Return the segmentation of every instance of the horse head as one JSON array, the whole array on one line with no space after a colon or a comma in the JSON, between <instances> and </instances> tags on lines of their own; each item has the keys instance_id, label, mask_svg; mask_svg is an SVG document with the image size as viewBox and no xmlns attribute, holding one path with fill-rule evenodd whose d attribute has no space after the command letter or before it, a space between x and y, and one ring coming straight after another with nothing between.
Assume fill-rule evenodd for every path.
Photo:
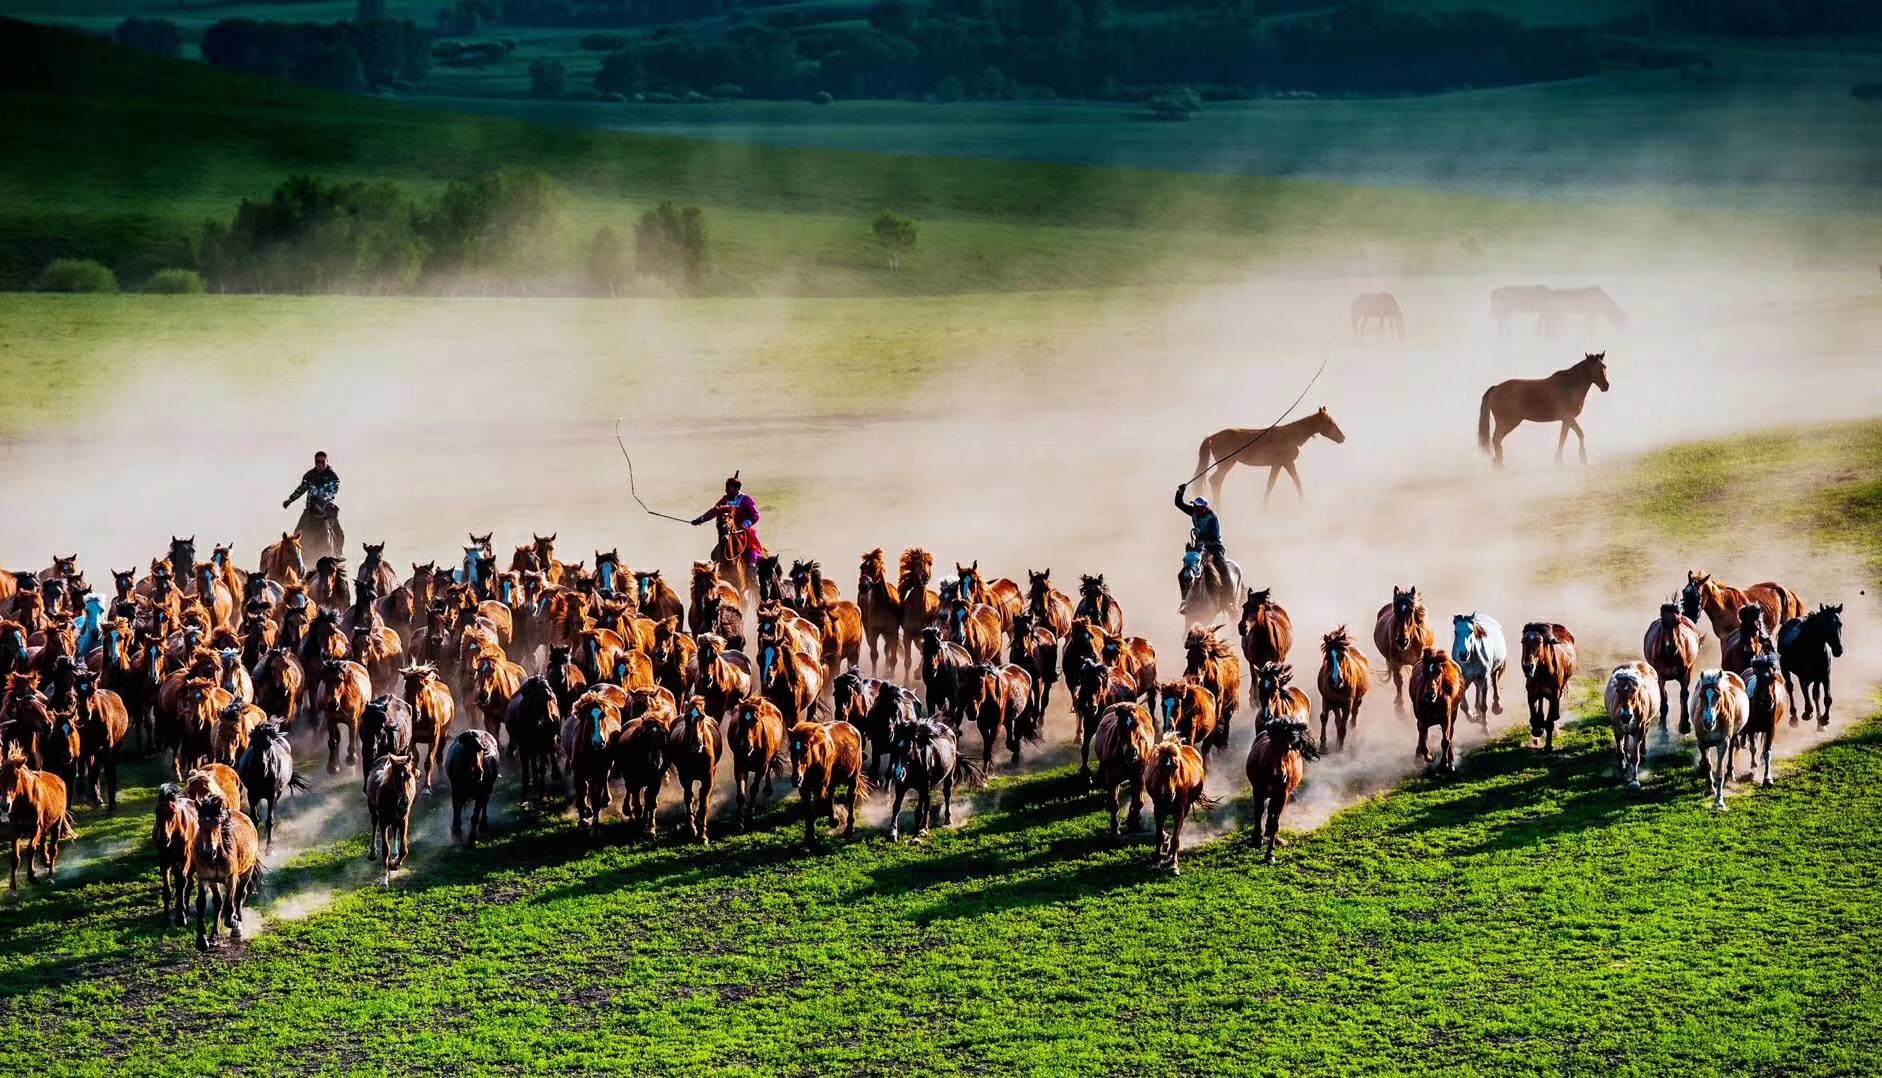
<instances>
[{"instance_id":1,"label":"horse head","mask_svg":"<svg viewBox=\"0 0 1882 1078\"><path fill-rule=\"evenodd\" d=\"M1815 621L1820 626L1818 632L1821 639L1830 649L1833 657L1841 658L1843 653L1842 632L1842 620L1843 604L1825 604L1820 606L1818 611L1806 617L1806 622Z\"/></svg>"},{"instance_id":2,"label":"horse head","mask_svg":"<svg viewBox=\"0 0 1882 1078\"><path fill-rule=\"evenodd\" d=\"M1610 389L1605 362L1605 352L1599 353L1587 353L1580 366L1589 382L1605 393Z\"/></svg>"},{"instance_id":3,"label":"horse head","mask_svg":"<svg viewBox=\"0 0 1882 1078\"><path fill-rule=\"evenodd\" d=\"M1313 431L1337 444L1342 444L1346 440L1343 431L1325 407L1320 407L1314 417Z\"/></svg>"}]
</instances>

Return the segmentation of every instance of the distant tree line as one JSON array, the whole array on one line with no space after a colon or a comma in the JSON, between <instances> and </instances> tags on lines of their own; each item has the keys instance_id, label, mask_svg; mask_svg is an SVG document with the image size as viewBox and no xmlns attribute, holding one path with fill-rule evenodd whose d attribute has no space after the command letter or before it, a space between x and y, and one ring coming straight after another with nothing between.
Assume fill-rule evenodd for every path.
<instances>
[{"instance_id":1,"label":"distant tree line","mask_svg":"<svg viewBox=\"0 0 1882 1078\"><path fill-rule=\"evenodd\" d=\"M608 53L595 80L598 92L682 94L723 85L740 86L749 97L796 98L819 92L845 97L1003 98L1029 96L1141 100L1179 84L1199 87L1206 96L1242 96L1267 90L1382 93L1415 92L1574 77L1614 66L1658 66L1689 62L1690 53L1642 46L1631 40L1584 27L1534 27L1485 11L1418 11L1358 3L1327 12L1274 17L1233 5L1122 18L1103 0L943 0L919 9L902 0L879 0L870 10L869 25L802 25L796 12L781 12L763 23L742 21L710 39L662 29ZM545 20L562 0L507 0L505 15ZM664 8L658 18L680 17Z\"/></svg>"},{"instance_id":2,"label":"distant tree line","mask_svg":"<svg viewBox=\"0 0 1882 1078\"><path fill-rule=\"evenodd\" d=\"M219 21L206 29L200 46L204 60L216 66L255 75L282 78L323 89L349 91L419 82L430 68L431 35L409 20L377 19L326 24L271 22L243 18Z\"/></svg>"},{"instance_id":3,"label":"distant tree line","mask_svg":"<svg viewBox=\"0 0 1882 1078\"><path fill-rule=\"evenodd\" d=\"M1882 4L1874 0L1654 0L1649 16L1655 29L1703 34L1754 36L1833 34L1882 28Z\"/></svg>"}]
</instances>

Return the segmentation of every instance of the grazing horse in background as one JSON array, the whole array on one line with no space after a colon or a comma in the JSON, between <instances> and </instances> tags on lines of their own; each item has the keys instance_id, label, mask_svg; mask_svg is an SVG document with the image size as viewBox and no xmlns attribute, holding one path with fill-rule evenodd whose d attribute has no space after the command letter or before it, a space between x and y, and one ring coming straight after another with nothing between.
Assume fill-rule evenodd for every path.
<instances>
[{"instance_id":1,"label":"grazing horse in background","mask_svg":"<svg viewBox=\"0 0 1882 1078\"><path fill-rule=\"evenodd\" d=\"M1780 629L1778 642L1788 697L1791 691L1793 679L1802 683L1804 702L1803 719L1816 718L1820 728L1828 725L1832 700L1830 688L1832 659L1842 657L1842 604L1820 606L1817 611L1786 621ZM1793 700L1791 706L1792 722L1798 721Z\"/></svg>"},{"instance_id":2,"label":"grazing horse in background","mask_svg":"<svg viewBox=\"0 0 1882 1078\"><path fill-rule=\"evenodd\" d=\"M1163 735L1175 734L1188 744L1196 746L1205 761L1209 752L1219 746L1217 734L1219 727L1218 696L1196 676L1188 675L1180 680L1160 683L1158 695L1160 720L1158 734Z\"/></svg>"},{"instance_id":3,"label":"grazing horse in background","mask_svg":"<svg viewBox=\"0 0 1882 1078\"><path fill-rule=\"evenodd\" d=\"M758 796L758 781L763 778L763 792L766 797L772 796L772 772L782 758L785 747L786 728L781 714L774 704L760 696L751 696L736 704L728 733L736 798L734 820L739 829L748 829L752 824Z\"/></svg>"},{"instance_id":4,"label":"grazing horse in background","mask_svg":"<svg viewBox=\"0 0 1882 1078\"><path fill-rule=\"evenodd\" d=\"M66 784L57 774L30 768L26 754L15 748L9 752L0 768L0 799L5 801L12 831L10 891L17 891L19 867L24 853L29 884L35 880L34 861L36 857L46 865L48 882L55 881L61 842L76 837L70 819Z\"/></svg>"},{"instance_id":5,"label":"grazing horse in background","mask_svg":"<svg viewBox=\"0 0 1882 1078\"><path fill-rule=\"evenodd\" d=\"M998 662L1002 641L1002 633L998 612L988 604L972 602L964 597L957 596L949 606L947 613L948 638L963 647L979 663Z\"/></svg>"},{"instance_id":6,"label":"grazing horse in background","mask_svg":"<svg viewBox=\"0 0 1882 1078\"><path fill-rule=\"evenodd\" d=\"M1766 626L1781 626L1787 621L1806 614L1809 608L1797 593L1775 582L1763 582L1742 590L1715 581L1711 574L1688 571L1688 581L1680 595L1680 612L1695 623L1703 611L1709 620L1715 635L1722 641L1738 627L1741 613L1746 606L1755 603L1763 608Z\"/></svg>"},{"instance_id":7,"label":"grazing horse in background","mask_svg":"<svg viewBox=\"0 0 1882 1078\"><path fill-rule=\"evenodd\" d=\"M1605 707L1611 722L1619 778L1631 789L1640 789L1640 769L1644 761L1648 724L1657 714L1663 729L1665 721L1665 706L1662 700L1660 675L1650 664L1637 660L1616 667L1610 676L1604 692Z\"/></svg>"},{"instance_id":8,"label":"grazing horse in background","mask_svg":"<svg viewBox=\"0 0 1882 1078\"><path fill-rule=\"evenodd\" d=\"M1119 836L1120 788L1128 786L1129 809L1126 824L1133 832L1141 829L1144 765L1157 743L1150 714L1142 705L1132 702L1122 702L1107 706L1094 725L1089 742L1096 742L1097 768L1091 784L1105 791L1110 813L1110 834Z\"/></svg>"},{"instance_id":9,"label":"grazing horse in background","mask_svg":"<svg viewBox=\"0 0 1882 1078\"><path fill-rule=\"evenodd\" d=\"M1295 464L1304 444L1318 434L1339 445L1345 441L1345 435L1327 409L1323 407L1313 413L1293 422L1264 429L1228 428L1207 436L1200 444L1197 461L1197 473L1209 472L1210 500L1217 512L1221 511L1222 485L1232 466L1268 467L1270 471L1263 502L1265 508L1282 471L1286 472L1296 488L1297 496L1304 499L1304 490Z\"/></svg>"},{"instance_id":10,"label":"grazing horse in background","mask_svg":"<svg viewBox=\"0 0 1882 1078\"><path fill-rule=\"evenodd\" d=\"M1459 711L1464 705L1465 685L1462 670L1448 652L1428 646L1414 668L1411 679L1412 708L1418 731L1416 758L1427 761L1445 773L1454 774L1456 770L1455 741L1455 726ZM1428 734L1433 727L1438 729L1441 741L1439 756L1434 760L1428 748Z\"/></svg>"},{"instance_id":11,"label":"grazing horse in background","mask_svg":"<svg viewBox=\"0 0 1882 1078\"><path fill-rule=\"evenodd\" d=\"M183 925L187 923L185 902L193 873L191 857L199 825L196 803L185 795L176 783L164 783L159 787L154 808L153 843L156 849L160 880L160 907L165 924Z\"/></svg>"},{"instance_id":12,"label":"grazing horse in background","mask_svg":"<svg viewBox=\"0 0 1882 1078\"><path fill-rule=\"evenodd\" d=\"M479 834L489 834L488 803L497 782L499 770L499 751L495 737L485 730L464 730L453 739L445 755L444 766L452 801L452 838L464 838L467 848L474 848ZM462 808L468 803L471 807L471 818L467 832L460 821Z\"/></svg>"},{"instance_id":13,"label":"grazing horse in background","mask_svg":"<svg viewBox=\"0 0 1882 1078\"><path fill-rule=\"evenodd\" d=\"M868 643L871 674L893 676L898 666L906 661L906 652L901 639L902 623L900 592L887 576L885 551L880 546L862 555L857 588L857 604L860 613L864 640Z\"/></svg>"},{"instance_id":14,"label":"grazing horse in background","mask_svg":"<svg viewBox=\"0 0 1882 1078\"><path fill-rule=\"evenodd\" d=\"M1258 733L1245 764L1245 771L1253 789L1253 808L1257 820L1265 819L1261 833L1267 863L1273 863L1283 809L1298 789L1304 777L1304 762L1318 757L1307 722L1303 720L1281 719L1266 723Z\"/></svg>"},{"instance_id":15,"label":"grazing horse in background","mask_svg":"<svg viewBox=\"0 0 1882 1078\"><path fill-rule=\"evenodd\" d=\"M247 793L252 814L257 825L265 827L266 848L272 850L272 834L278 815L280 801L292 791L307 789L307 782L294 771L291 743L279 724L271 720L259 725L251 732L247 748L237 764L237 772Z\"/></svg>"},{"instance_id":16,"label":"grazing horse in background","mask_svg":"<svg viewBox=\"0 0 1882 1078\"><path fill-rule=\"evenodd\" d=\"M1079 597L1072 619L1083 619L1109 635L1120 635L1123 631L1123 615L1121 607L1112 596L1102 574L1080 576Z\"/></svg>"},{"instance_id":17,"label":"grazing horse in background","mask_svg":"<svg viewBox=\"0 0 1882 1078\"><path fill-rule=\"evenodd\" d=\"M1750 603L1741 608L1737 627L1721 639L1721 667L1744 677L1754 656L1776 653L1776 642L1771 634L1764 608L1756 603Z\"/></svg>"},{"instance_id":18,"label":"grazing horse in background","mask_svg":"<svg viewBox=\"0 0 1882 1078\"><path fill-rule=\"evenodd\" d=\"M400 672L403 683L403 698L412 711L413 719L412 745L416 754L419 745L426 746L414 765L420 773L422 788L429 793L434 779L434 772L450 740L456 705L451 690L433 665L426 664L405 667Z\"/></svg>"},{"instance_id":19,"label":"grazing horse in background","mask_svg":"<svg viewBox=\"0 0 1882 1078\"><path fill-rule=\"evenodd\" d=\"M1049 705L1052 687L1058 682L1060 675L1059 664L1060 640L1052 630L1037 623L1033 614L1023 613L1015 618L1009 640L1008 661L1027 673L1031 681L1033 695L1032 712L1042 721Z\"/></svg>"},{"instance_id":20,"label":"grazing horse in background","mask_svg":"<svg viewBox=\"0 0 1882 1078\"><path fill-rule=\"evenodd\" d=\"M283 532L280 541L264 548L261 554L258 567L270 582L283 587L302 583L306 572L303 554L301 532Z\"/></svg>"},{"instance_id":21,"label":"grazing horse in background","mask_svg":"<svg viewBox=\"0 0 1882 1078\"><path fill-rule=\"evenodd\" d=\"M395 754L380 757L366 778L365 795L369 812L369 838L368 861L377 861L383 849L384 881L389 884L390 872L402 867L409 855L410 818L418 793L418 768L410 754Z\"/></svg>"},{"instance_id":22,"label":"grazing horse in background","mask_svg":"<svg viewBox=\"0 0 1882 1078\"><path fill-rule=\"evenodd\" d=\"M1391 293L1387 292L1362 293L1352 301L1349 320L1355 341L1363 340L1366 328L1375 320L1379 325L1379 333L1381 338L1389 329L1400 342L1405 339L1404 321L1399 303Z\"/></svg>"},{"instance_id":23,"label":"grazing horse in background","mask_svg":"<svg viewBox=\"0 0 1882 1078\"><path fill-rule=\"evenodd\" d=\"M1321 648L1323 660L1317 676L1317 686L1321 699L1319 744L1324 748L1328 743L1327 728L1329 717L1333 720L1338 740L1336 748L1342 750L1350 728L1356 730L1360 709L1371 686L1371 667L1365 656L1359 652L1345 625L1323 636Z\"/></svg>"},{"instance_id":24,"label":"grazing horse in background","mask_svg":"<svg viewBox=\"0 0 1882 1078\"><path fill-rule=\"evenodd\" d=\"M1524 626L1521 641L1521 664L1524 675L1532 738L1545 738L1544 752L1553 753L1553 739L1561 714L1561 696L1566 691L1576 672L1576 650L1573 636L1565 627L1554 623L1532 622Z\"/></svg>"},{"instance_id":25,"label":"grazing horse in background","mask_svg":"<svg viewBox=\"0 0 1882 1078\"><path fill-rule=\"evenodd\" d=\"M1754 658L1744 679L1747 699L1746 720L1740 734L1751 759L1751 771L1742 777L1748 780L1754 776L1761 760L1763 767L1762 786L1768 788L1774 785L1772 752L1776 729L1789 717L1788 699L1785 690L1785 678L1778 655L1766 652Z\"/></svg>"},{"instance_id":26,"label":"grazing horse in background","mask_svg":"<svg viewBox=\"0 0 1882 1078\"><path fill-rule=\"evenodd\" d=\"M930 718L899 719L893 726L889 766L892 790L889 838L891 842L899 841L903 800L910 790L915 791L916 838L928 835L934 814L934 790L938 786L941 792L941 818L944 826L951 825L951 801L954 785L967 766L960 755L954 731L945 724Z\"/></svg>"},{"instance_id":27,"label":"grazing horse in background","mask_svg":"<svg viewBox=\"0 0 1882 1078\"><path fill-rule=\"evenodd\" d=\"M221 925L228 925L232 938L240 940L244 906L252 896L262 872L259 836L252 821L221 793L212 792L198 799L198 827L190 862L197 884L195 925L197 950L208 951L210 940L219 938ZM214 895L215 913L205 934L205 909L207 897Z\"/></svg>"},{"instance_id":28,"label":"grazing horse in background","mask_svg":"<svg viewBox=\"0 0 1882 1078\"><path fill-rule=\"evenodd\" d=\"M1056 636L1062 636L1069 631L1074 615L1074 606L1070 598L1051 584L1049 568L1038 572L1028 570L1028 590L1023 613L1031 616L1036 624L1049 630Z\"/></svg>"},{"instance_id":29,"label":"grazing horse in background","mask_svg":"<svg viewBox=\"0 0 1882 1078\"><path fill-rule=\"evenodd\" d=\"M1743 681L1736 673L1711 668L1700 673L1697 686L1698 707L1694 722L1698 753L1698 767L1702 780L1710 783L1714 809L1725 810L1724 794L1735 754L1735 747L1746 722L1749 705Z\"/></svg>"},{"instance_id":30,"label":"grazing horse in background","mask_svg":"<svg viewBox=\"0 0 1882 1078\"><path fill-rule=\"evenodd\" d=\"M1570 318L1580 318L1579 332L1584 336L1592 333L1604 319L1617 330L1624 329L1628 320L1626 314L1614 300L1599 285L1549 290L1547 311L1543 319L1543 326L1550 336L1559 333Z\"/></svg>"},{"instance_id":31,"label":"grazing horse in background","mask_svg":"<svg viewBox=\"0 0 1882 1078\"><path fill-rule=\"evenodd\" d=\"M1184 643L1185 661L1184 676L1195 681L1212 695L1210 730L1205 740L1193 742L1204 752L1226 748L1230 734L1230 724L1238 709L1242 690L1243 672L1229 645L1218 636L1222 625L1205 628L1198 625L1187 629ZM1284 620L1287 616L1277 605L1272 608Z\"/></svg>"},{"instance_id":32,"label":"grazing horse in background","mask_svg":"<svg viewBox=\"0 0 1882 1078\"><path fill-rule=\"evenodd\" d=\"M1291 617L1283 607L1273 600L1271 589L1246 590L1237 627L1244 656L1252 669L1268 663L1286 662L1293 643L1293 629Z\"/></svg>"},{"instance_id":33,"label":"grazing horse in background","mask_svg":"<svg viewBox=\"0 0 1882 1078\"><path fill-rule=\"evenodd\" d=\"M1478 722L1486 731L1490 713L1501 714L1500 682L1506 668L1509 650L1499 622L1487 615L1474 613L1453 615L1454 637L1450 654L1462 672L1466 690L1475 686ZM1467 703L1463 709L1467 718L1469 711Z\"/></svg>"},{"instance_id":34,"label":"grazing horse in background","mask_svg":"<svg viewBox=\"0 0 1882 1078\"><path fill-rule=\"evenodd\" d=\"M840 721L821 723L805 720L789 728L793 780L799 791L805 814L805 847L814 848L817 843L815 825L819 816L836 823L835 807L838 789L847 788L843 837L852 837L856 820L856 800L869 786L862 774L861 733L848 723Z\"/></svg>"},{"instance_id":35,"label":"grazing horse in background","mask_svg":"<svg viewBox=\"0 0 1882 1078\"><path fill-rule=\"evenodd\" d=\"M1568 436L1572 431L1577 437L1581 464L1587 464L1585 434L1577 421L1591 387L1597 387L1604 393L1610 390L1604 353L1587 353L1581 362L1540 379L1511 379L1492 386L1482 396L1477 432L1480 448L1492 456L1495 467L1503 466L1503 441L1521 422L1560 422L1561 429L1555 461L1560 464Z\"/></svg>"},{"instance_id":36,"label":"grazing horse in background","mask_svg":"<svg viewBox=\"0 0 1882 1078\"><path fill-rule=\"evenodd\" d=\"M1701 639L1694 623L1681 613L1676 603L1664 603L1660 609L1660 616L1648 626L1643 639L1643 657L1656 676L1654 696L1658 699L1660 728L1665 728L1672 697L1662 689L1667 681L1677 683L1680 708L1679 733L1690 733L1689 692L1697 667Z\"/></svg>"},{"instance_id":37,"label":"grazing horse in background","mask_svg":"<svg viewBox=\"0 0 1882 1078\"><path fill-rule=\"evenodd\" d=\"M916 547L904 551L900 557L897 590L900 599L901 641L915 654L905 660L905 669L913 668L920 650L924 628L941 623L941 600L938 592L929 586L933 578L933 555Z\"/></svg>"},{"instance_id":38,"label":"grazing horse in background","mask_svg":"<svg viewBox=\"0 0 1882 1078\"><path fill-rule=\"evenodd\" d=\"M979 663L965 670L965 696L968 711L972 714L983 739L982 770L990 772L992 768L995 742L1002 728L1006 730L1005 742L1015 766L1019 763L1022 741L1037 741L1039 736L1039 720L1032 710L1033 693L1030 675L1018 666L993 663Z\"/></svg>"}]
</instances>

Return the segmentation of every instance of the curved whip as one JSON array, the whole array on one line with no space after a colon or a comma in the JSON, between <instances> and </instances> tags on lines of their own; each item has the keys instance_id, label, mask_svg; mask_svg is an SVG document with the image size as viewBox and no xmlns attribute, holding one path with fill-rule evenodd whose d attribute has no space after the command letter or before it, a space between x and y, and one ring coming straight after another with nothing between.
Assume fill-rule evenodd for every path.
<instances>
[{"instance_id":1,"label":"curved whip","mask_svg":"<svg viewBox=\"0 0 1882 1078\"><path fill-rule=\"evenodd\" d=\"M1230 461L1244 451L1257 443L1281 424L1303 400L1327 368L1331 358L1331 352L1327 352L1319 367L1294 400L1288 406L1279 417L1241 446L1229 454L1217 456L1215 460L1182 484L1186 487L1218 467Z\"/></svg>"},{"instance_id":2,"label":"curved whip","mask_svg":"<svg viewBox=\"0 0 1882 1078\"><path fill-rule=\"evenodd\" d=\"M690 525L693 521L651 509L638 494L635 484L634 470L631 458L621 433L622 419L617 417L615 428L615 436L619 449L627 463L630 493L638 505L649 515Z\"/></svg>"}]
</instances>

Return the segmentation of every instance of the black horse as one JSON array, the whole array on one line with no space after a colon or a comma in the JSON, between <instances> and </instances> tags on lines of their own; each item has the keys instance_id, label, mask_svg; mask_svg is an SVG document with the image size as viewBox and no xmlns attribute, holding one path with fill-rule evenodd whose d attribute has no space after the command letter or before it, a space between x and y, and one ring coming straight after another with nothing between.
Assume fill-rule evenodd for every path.
<instances>
[{"instance_id":1,"label":"black horse","mask_svg":"<svg viewBox=\"0 0 1882 1078\"><path fill-rule=\"evenodd\" d=\"M911 789L916 793L917 837L928 833L934 813L933 796L936 787L940 787L942 823L951 825L951 797L955 781L967 765L959 756L955 732L944 723L928 718L898 720L893 728L890 758L890 774L893 790L889 837L892 842L898 840L901 810L904 798Z\"/></svg>"},{"instance_id":2,"label":"black horse","mask_svg":"<svg viewBox=\"0 0 1882 1078\"><path fill-rule=\"evenodd\" d=\"M251 733L248 747L238 762L237 773L248 795L253 816L257 826L263 826L267 848L272 849L272 834L278 814L279 803L290 791L305 790L308 783L294 770L292 750L288 737L277 721L271 719L256 727ZM268 805L265 821L262 812L264 802Z\"/></svg>"},{"instance_id":3,"label":"black horse","mask_svg":"<svg viewBox=\"0 0 1882 1078\"><path fill-rule=\"evenodd\" d=\"M376 697L366 705L359 721L358 738L360 746L359 758L364 776L370 774L372 764L382 756L410 752L414 727L412 707L398 695L387 694Z\"/></svg>"},{"instance_id":4,"label":"black horse","mask_svg":"<svg viewBox=\"0 0 1882 1078\"><path fill-rule=\"evenodd\" d=\"M1785 622L1778 633L1778 649L1791 708L1791 722L1798 722L1792 679L1802 682L1805 699L1803 717L1815 716L1820 727L1828 725L1832 700L1830 683L1832 659L1842 657L1842 604L1820 605L1817 611Z\"/></svg>"}]
</instances>

